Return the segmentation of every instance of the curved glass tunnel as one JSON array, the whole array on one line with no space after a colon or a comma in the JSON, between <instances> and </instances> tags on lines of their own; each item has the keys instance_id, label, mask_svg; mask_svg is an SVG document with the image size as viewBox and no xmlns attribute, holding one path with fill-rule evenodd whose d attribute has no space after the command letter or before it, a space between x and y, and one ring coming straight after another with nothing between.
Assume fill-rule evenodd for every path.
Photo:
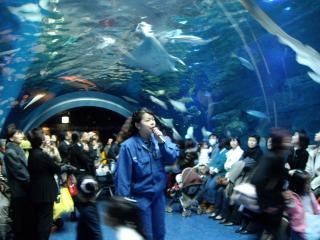
<instances>
[{"instance_id":1,"label":"curved glass tunnel","mask_svg":"<svg viewBox=\"0 0 320 240\"><path fill-rule=\"evenodd\" d=\"M193 127L196 138L201 139L207 131L228 135L246 136L248 132L265 135L270 127L279 126L291 129L304 129L311 134L319 129L320 85L320 35L317 31L320 26L320 1L258 0L204 0L189 0L185 1L165 0L132 1L128 0L107 1L103 0L86 1L58 0L0 1L0 68L1 72L0 95L0 129L12 122L24 128L27 116L48 102L67 94L87 94L107 94L121 99L130 112L140 106L145 106L151 109L160 117L163 124L175 129L183 139L189 127Z\"/></svg>"}]
</instances>

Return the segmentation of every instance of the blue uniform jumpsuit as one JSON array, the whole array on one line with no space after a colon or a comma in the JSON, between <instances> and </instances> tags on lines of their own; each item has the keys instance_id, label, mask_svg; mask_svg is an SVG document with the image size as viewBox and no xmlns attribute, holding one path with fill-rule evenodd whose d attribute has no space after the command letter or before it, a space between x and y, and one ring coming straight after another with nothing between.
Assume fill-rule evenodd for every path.
<instances>
[{"instance_id":1,"label":"blue uniform jumpsuit","mask_svg":"<svg viewBox=\"0 0 320 240\"><path fill-rule=\"evenodd\" d=\"M141 220L147 240L161 240L165 238L165 225L164 221L165 199L164 191L167 181L166 174L164 170L164 163L173 164L179 156L179 150L176 144L172 143L169 137L165 137L166 142L160 145L152 134L151 141L149 145L138 135L134 135L121 144L121 146L115 175L116 195L127 197L137 200L141 213Z\"/></svg>"}]
</instances>

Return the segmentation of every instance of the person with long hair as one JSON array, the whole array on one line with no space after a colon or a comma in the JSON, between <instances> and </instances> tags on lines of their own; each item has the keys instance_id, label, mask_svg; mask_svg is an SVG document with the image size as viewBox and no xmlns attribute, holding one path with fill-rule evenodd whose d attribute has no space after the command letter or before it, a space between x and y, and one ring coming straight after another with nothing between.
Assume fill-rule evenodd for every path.
<instances>
[{"instance_id":1,"label":"person with long hair","mask_svg":"<svg viewBox=\"0 0 320 240\"><path fill-rule=\"evenodd\" d=\"M261 211L257 217L258 224L260 225L260 235L262 235L263 229L270 233L275 240L285 239L284 233L281 227L281 221L285 203L283 195L286 175L285 162L285 157L289 151L291 146L291 136L287 130L278 128L274 128L270 130L271 144L271 150L262 157L250 182L256 187L258 205L259 205Z\"/></svg>"},{"instance_id":2,"label":"person with long hair","mask_svg":"<svg viewBox=\"0 0 320 240\"><path fill-rule=\"evenodd\" d=\"M164 190L166 186L167 179L164 169L165 162L172 164L176 161L179 155L179 148L172 142L168 136L164 136L156 125L155 115L151 111L146 108L142 108L133 113L132 117L128 119L124 124L130 128L124 127L121 129L124 142L122 142L116 168L115 179L116 194L120 196L131 198L136 200L138 204L144 233L147 240L161 240L165 238L165 199Z\"/></svg>"}]
</instances>

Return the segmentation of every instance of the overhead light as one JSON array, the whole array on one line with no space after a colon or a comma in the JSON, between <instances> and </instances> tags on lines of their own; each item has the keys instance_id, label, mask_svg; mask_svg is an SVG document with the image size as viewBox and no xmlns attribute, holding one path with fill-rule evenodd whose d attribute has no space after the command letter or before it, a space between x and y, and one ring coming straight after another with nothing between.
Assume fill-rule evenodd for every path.
<instances>
[{"instance_id":1,"label":"overhead light","mask_svg":"<svg viewBox=\"0 0 320 240\"><path fill-rule=\"evenodd\" d=\"M63 123L68 124L69 122L69 116L62 116L61 121Z\"/></svg>"}]
</instances>

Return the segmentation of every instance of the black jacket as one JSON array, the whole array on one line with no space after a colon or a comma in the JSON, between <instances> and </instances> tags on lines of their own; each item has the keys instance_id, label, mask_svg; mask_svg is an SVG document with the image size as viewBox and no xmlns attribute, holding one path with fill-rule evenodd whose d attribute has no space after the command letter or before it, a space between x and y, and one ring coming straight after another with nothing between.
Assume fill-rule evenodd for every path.
<instances>
[{"instance_id":1,"label":"black jacket","mask_svg":"<svg viewBox=\"0 0 320 240\"><path fill-rule=\"evenodd\" d=\"M306 164L308 160L309 156L308 152L304 149L298 149L296 150L292 150L288 156L287 161L290 166L290 169L296 169L305 170Z\"/></svg>"},{"instance_id":2,"label":"black jacket","mask_svg":"<svg viewBox=\"0 0 320 240\"><path fill-rule=\"evenodd\" d=\"M70 148L70 164L77 168L78 169L78 173L81 173L80 170L84 170L84 174L85 173L89 174L91 172L90 165L90 158L89 153L84 151L82 146L79 142L78 144L73 144Z\"/></svg>"},{"instance_id":3,"label":"black jacket","mask_svg":"<svg viewBox=\"0 0 320 240\"><path fill-rule=\"evenodd\" d=\"M70 156L69 152L70 144L67 144L66 141L62 141L62 143L61 141L58 147L59 152L63 163L69 163L70 161Z\"/></svg>"},{"instance_id":4,"label":"black jacket","mask_svg":"<svg viewBox=\"0 0 320 240\"><path fill-rule=\"evenodd\" d=\"M282 194L285 179L286 175L286 171L284 166L285 162L283 157L279 154L273 152L269 152L261 158L260 162L254 175L252 178L251 183L256 186L256 188L258 199L258 203L261 209L265 209L269 207L274 207L280 209L284 206L284 200Z\"/></svg>"},{"instance_id":5,"label":"black jacket","mask_svg":"<svg viewBox=\"0 0 320 240\"><path fill-rule=\"evenodd\" d=\"M61 170L60 166L55 163L53 158L52 158L40 148L30 150L29 156L29 163L28 167L30 175L30 185L29 190L30 196L30 200L34 202L42 202L51 203L55 201L58 193L57 184L54 178L54 174L59 173Z\"/></svg>"},{"instance_id":6,"label":"black jacket","mask_svg":"<svg viewBox=\"0 0 320 240\"><path fill-rule=\"evenodd\" d=\"M24 152L17 144L12 142L8 142L6 146L6 150L4 156L4 161L6 168L8 182L11 192L11 197L14 198L24 197L27 195L29 179L29 173L27 167L28 162Z\"/></svg>"}]
</instances>

